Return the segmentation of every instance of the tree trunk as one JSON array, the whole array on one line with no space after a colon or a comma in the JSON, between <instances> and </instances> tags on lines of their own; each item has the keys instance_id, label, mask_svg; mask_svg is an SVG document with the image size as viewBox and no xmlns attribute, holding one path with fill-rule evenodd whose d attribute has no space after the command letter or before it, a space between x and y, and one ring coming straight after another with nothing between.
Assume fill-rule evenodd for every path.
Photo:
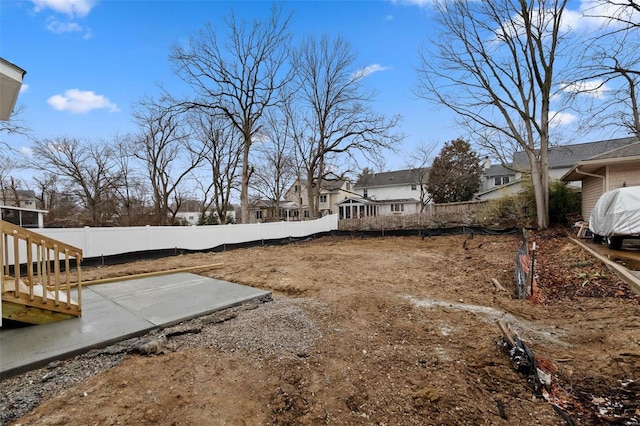
<instances>
[{"instance_id":1,"label":"tree trunk","mask_svg":"<svg viewBox=\"0 0 640 426\"><path fill-rule=\"evenodd\" d=\"M528 152L531 166L531 176L533 187L536 204L537 225L539 229L545 229L549 227L548 204L548 176L544 171L548 169L540 165L541 162L533 152Z\"/></svg>"},{"instance_id":2,"label":"tree trunk","mask_svg":"<svg viewBox=\"0 0 640 426\"><path fill-rule=\"evenodd\" d=\"M249 223L249 201L248 192L250 177L249 153L251 142L251 136L245 133L243 147L242 172L240 201L241 205L241 222L244 224Z\"/></svg>"}]
</instances>

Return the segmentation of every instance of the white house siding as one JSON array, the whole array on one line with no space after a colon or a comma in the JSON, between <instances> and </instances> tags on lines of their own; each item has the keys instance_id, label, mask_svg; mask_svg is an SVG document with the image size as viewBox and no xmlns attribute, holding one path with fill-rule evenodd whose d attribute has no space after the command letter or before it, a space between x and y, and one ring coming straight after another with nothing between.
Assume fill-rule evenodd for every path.
<instances>
[{"instance_id":1,"label":"white house siding","mask_svg":"<svg viewBox=\"0 0 640 426\"><path fill-rule=\"evenodd\" d=\"M521 182L517 182L509 185L505 185L498 187L493 191L483 193L478 198L482 200L492 200L515 195L519 193L523 190Z\"/></svg>"},{"instance_id":2,"label":"white house siding","mask_svg":"<svg viewBox=\"0 0 640 426\"><path fill-rule=\"evenodd\" d=\"M640 185L640 164L631 163L627 164L623 164L608 167L609 179L608 178L609 186L606 190L611 190L622 187L623 185L630 186L636 186Z\"/></svg>"},{"instance_id":3,"label":"white house siding","mask_svg":"<svg viewBox=\"0 0 640 426\"><path fill-rule=\"evenodd\" d=\"M402 204L402 211L392 211L391 204L380 205L378 212L380 216L397 215L408 215L418 213L420 212L420 202L414 203L399 203L394 204ZM391 200L390 203L394 203Z\"/></svg>"},{"instance_id":4,"label":"white house siding","mask_svg":"<svg viewBox=\"0 0 640 426\"><path fill-rule=\"evenodd\" d=\"M408 199L412 198L418 200L420 199L420 190L418 185L416 183L415 190L412 190L410 184L406 184L401 186L396 186L374 187L367 188L367 197L371 199L380 201L384 200L399 199ZM361 195L365 195L362 188L358 188L355 192Z\"/></svg>"},{"instance_id":5,"label":"white house siding","mask_svg":"<svg viewBox=\"0 0 640 426\"><path fill-rule=\"evenodd\" d=\"M590 214L600 196L602 195L604 190L603 185L603 179L590 176L585 176L585 178L582 182L582 216L584 220L589 220Z\"/></svg>"}]
</instances>

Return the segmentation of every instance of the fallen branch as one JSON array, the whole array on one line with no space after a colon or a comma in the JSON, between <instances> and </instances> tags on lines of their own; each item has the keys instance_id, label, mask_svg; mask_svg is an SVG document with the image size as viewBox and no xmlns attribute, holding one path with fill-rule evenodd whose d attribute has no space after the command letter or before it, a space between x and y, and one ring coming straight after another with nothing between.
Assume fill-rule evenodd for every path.
<instances>
[{"instance_id":1,"label":"fallen branch","mask_svg":"<svg viewBox=\"0 0 640 426\"><path fill-rule=\"evenodd\" d=\"M501 291L506 291L506 290L496 278L492 278L491 280L496 289L496 290Z\"/></svg>"}]
</instances>

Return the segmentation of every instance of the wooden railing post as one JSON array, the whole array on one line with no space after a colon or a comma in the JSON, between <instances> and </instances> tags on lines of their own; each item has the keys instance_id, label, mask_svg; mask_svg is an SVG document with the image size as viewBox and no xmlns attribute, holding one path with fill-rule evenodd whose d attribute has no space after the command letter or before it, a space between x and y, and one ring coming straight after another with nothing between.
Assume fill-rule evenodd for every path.
<instances>
[{"instance_id":1,"label":"wooden railing post","mask_svg":"<svg viewBox=\"0 0 640 426\"><path fill-rule=\"evenodd\" d=\"M59 258L60 254L58 245L54 244L53 248L54 256L54 280L55 306L58 306L60 302L60 262Z\"/></svg>"},{"instance_id":2,"label":"wooden railing post","mask_svg":"<svg viewBox=\"0 0 640 426\"><path fill-rule=\"evenodd\" d=\"M20 273L19 250L19 242L18 238L17 231L14 230L12 234L13 239L14 261L14 296L19 299L19 281Z\"/></svg>"}]
</instances>

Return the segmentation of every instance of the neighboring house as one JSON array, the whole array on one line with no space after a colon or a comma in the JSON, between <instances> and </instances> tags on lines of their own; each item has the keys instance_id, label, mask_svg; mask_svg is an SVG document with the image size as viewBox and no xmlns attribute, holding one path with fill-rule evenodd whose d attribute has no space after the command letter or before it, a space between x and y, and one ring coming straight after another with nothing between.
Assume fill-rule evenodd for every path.
<instances>
[{"instance_id":1,"label":"neighboring house","mask_svg":"<svg viewBox=\"0 0 640 426\"><path fill-rule=\"evenodd\" d=\"M44 215L48 211L30 208L26 208L10 206L0 206L0 219L26 228L44 228Z\"/></svg>"},{"instance_id":2,"label":"neighboring house","mask_svg":"<svg viewBox=\"0 0 640 426\"><path fill-rule=\"evenodd\" d=\"M422 200L428 201L428 195L424 186L428 172L427 168L414 168L410 169L379 173L362 174L353 188L353 194L338 203L339 213L339 218L357 218L390 215L403 215L421 212Z\"/></svg>"},{"instance_id":3,"label":"neighboring house","mask_svg":"<svg viewBox=\"0 0 640 426\"><path fill-rule=\"evenodd\" d=\"M639 138L633 137L627 137L577 144L549 147L549 175L551 179L560 179L578 162L616 149L625 147L632 143L637 142ZM523 150L515 153L513 157L513 168L517 170L526 170L530 169L528 158ZM518 173L516 177L521 179L521 173Z\"/></svg>"},{"instance_id":4,"label":"neighboring house","mask_svg":"<svg viewBox=\"0 0 640 426\"><path fill-rule=\"evenodd\" d=\"M175 217L188 225L197 225L199 222L202 215L202 202L195 200L187 200L182 202L178 211ZM234 208L226 210L226 216L231 217L234 222L236 213ZM217 212L210 208L204 213L208 215L212 213L217 216ZM226 218L220 221L220 222L225 224Z\"/></svg>"},{"instance_id":5,"label":"neighboring house","mask_svg":"<svg viewBox=\"0 0 640 426\"><path fill-rule=\"evenodd\" d=\"M310 210L308 204L308 186L306 181L302 180L298 180L291 185L284 195L284 200L277 202L271 200L261 199L254 202L250 207L250 223L281 221L293 221L310 219ZM347 180L322 180L319 197L316 201L320 215L324 216L338 213L338 203L352 195L352 183Z\"/></svg>"},{"instance_id":6,"label":"neighboring house","mask_svg":"<svg viewBox=\"0 0 640 426\"><path fill-rule=\"evenodd\" d=\"M639 140L635 137L626 137L578 144L557 146L549 148L549 175L552 180L561 179L576 163L613 150L626 147ZM503 196L515 195L523 190L523 178L526 171L530 169L528 158L524 150L514 153L512 163L506 166L494 165L486 169L483 178L483 189L473 197L479 200L485 200L499 198ZM581 182L579 180L573 182L572 186L579 190ZM494 186L490 187L492 182Z\"/></svg>"},{"instance_id":7,"label":"neighboring house","mask_svg":"<svg viewBox=\"0 0 640 426\"><path fill-rule=\"evenodd\" d=\"M482 177L481 189L473 198L480 200L485 200L494 199L514 195L519 192L521 188L519 179L516 179L516 172L509 168L502 165L495 165L485 164Z\"/></svg>"},{"instance_id":8,"label":"neighboring house","mask_svg":"<svg viewBox=\"0 0 640 426\"><path fill-rule=\"evenodd\" d=\"M300 213L301 209L299 204L291 201L281 201L277 202L270 200L261 199L252 203L250 207L250 223L257 223L283 221L296 221L300 220Z\"/></svg>"},{"instance_id":9,"label":"neighboring house","mask_svg":"<svg viewBox=\"0 0 640 426\"><path fill-rule=\"evenodd\" d=\"M5 121L9 121L12 113L15 107L16 102L22 86L24 76L26 71L0 57L0 120Z\"/></svg>"},{"instance_id":10,"label":"neighboring house","mask_svg":"<svg viewBox=\"0 0 640 426\"><path fill-rule=\"evenodd\" d=\"M48 212L45 210L40 210L36 208L38 203L35 192L30 190L15 190L8 188L0 190L0 219L23 227L32 228L42 228L44 225L44 215Z\"/></svg>"},{"instance_id":11,"label":"neighboring house","mask_svg":"<svg viewBox=\"0 0 640 426\"><path fill-rule=\"evenodd\" d=\"M31 190L16 190L14 193L14 190L10 188L4 188L0 190L0 206L9 206L25 208L30 209L36 209L38 201L36 197L35 192Z\"/></svg>"},{"instance_id":12,"label":"neighboring house","mask_svg":"<svg viewBox=\"0 0 640 426\"><path fill-rule=\"evenodd\" d=\"M589 219L591 211L599 198L604 192L614 189L627 186L640 186L640 141L636 138L627 138L637 142L628 144L577 162L561 177L561 181L570 182L580 181L582 185L582 216L585 221Z\"/></svg>"}]
</instances>

